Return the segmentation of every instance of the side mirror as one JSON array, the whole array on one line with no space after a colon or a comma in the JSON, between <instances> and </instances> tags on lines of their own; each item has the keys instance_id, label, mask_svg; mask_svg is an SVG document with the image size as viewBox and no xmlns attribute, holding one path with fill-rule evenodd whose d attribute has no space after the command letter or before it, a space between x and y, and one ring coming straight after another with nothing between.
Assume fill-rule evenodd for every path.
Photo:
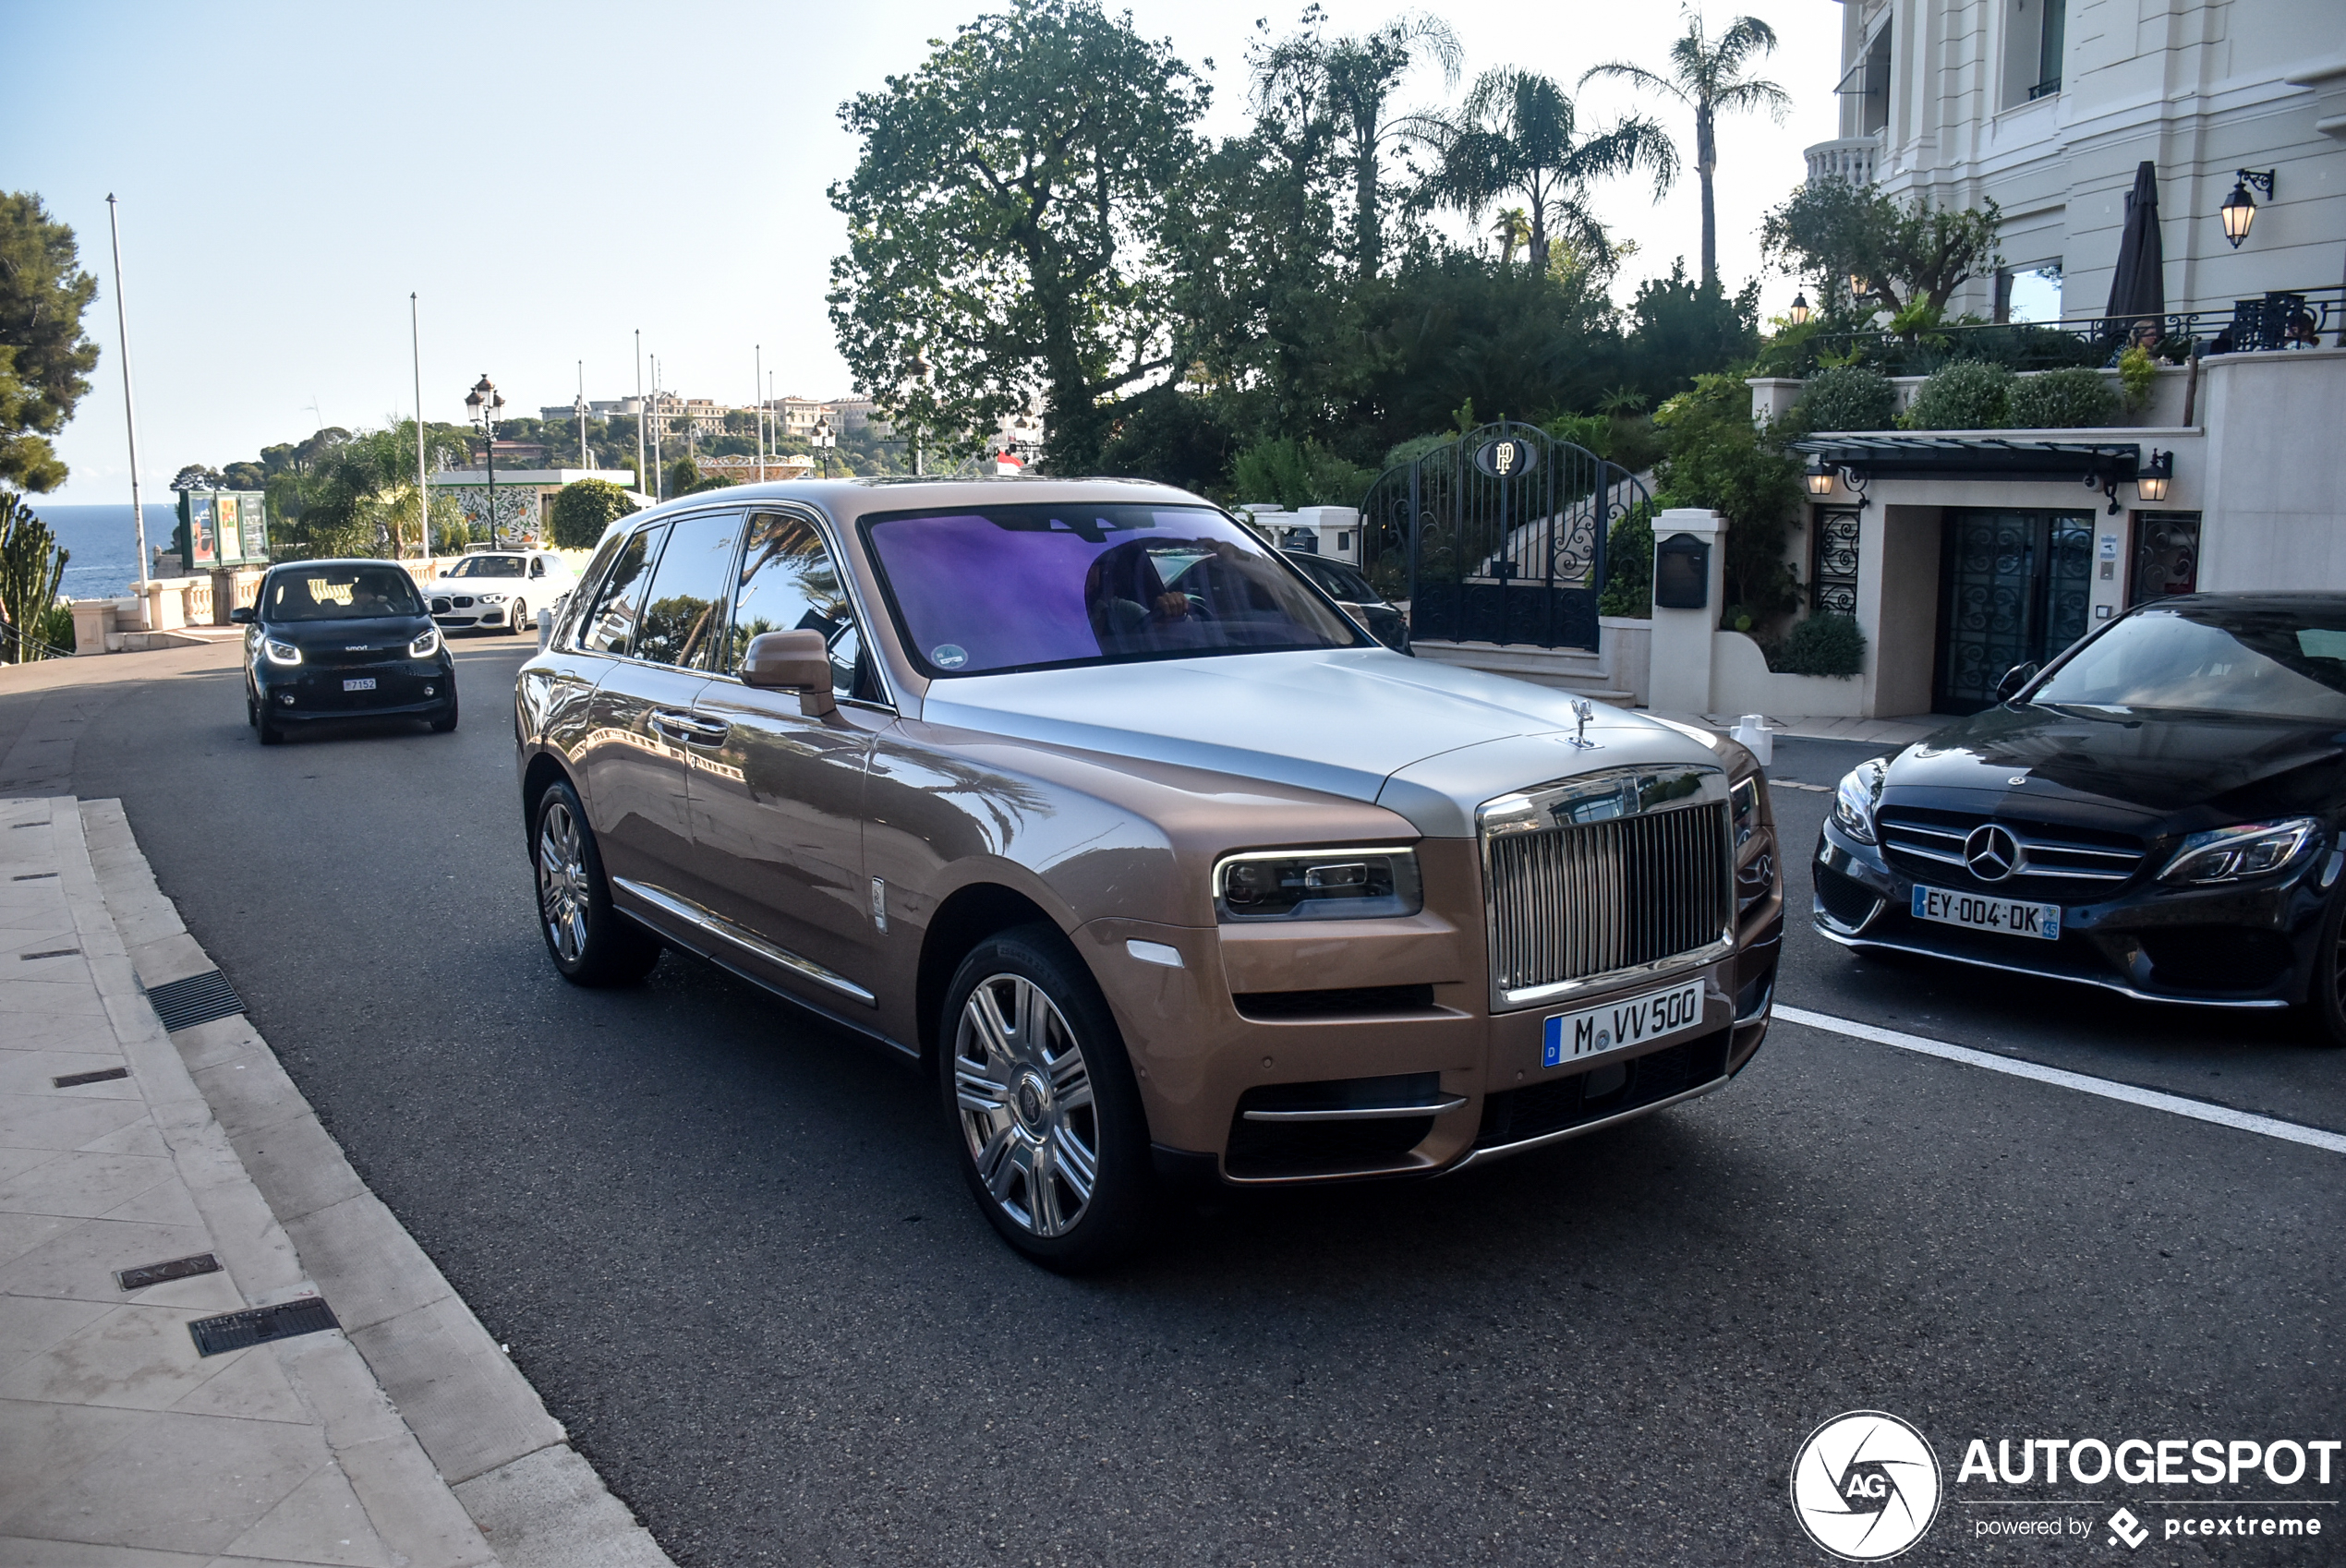
<instances>
[{"instance_id":1,"label":"side mirror","mask_svg":"<svg viewBox=\"0 0 2346 1568\"><path fill-rule=\"evenodd\" d=\"M1998 703L2009 703L2039 673L2041 666L2035 662L2026 662L2013 667L2004 673L1997 685L1995 694Z\"/></svg>"},{"instance_id":2,"label":"side mirror","mask_svg":"<svg viewBox=\"0 0 2346 1568\"><path fill-rule=\"evenodd\" d=\"M798 691L802 715L818 718L834 711L833 673L824 635L811 629L763 633L751 640L737 671L745 684L761 689Z\"/></svg>"},{"instance_id":3,"label":"side mirror","mask_svg":"<svg viewBox=\"0 0 2346 1568\"><path fill-rule=\"evenodd\" d=\"M249 607L238 607L230 609L229 620L232 624L252 624L256 619L255 610Z\"/></svg>"}]
</instances>

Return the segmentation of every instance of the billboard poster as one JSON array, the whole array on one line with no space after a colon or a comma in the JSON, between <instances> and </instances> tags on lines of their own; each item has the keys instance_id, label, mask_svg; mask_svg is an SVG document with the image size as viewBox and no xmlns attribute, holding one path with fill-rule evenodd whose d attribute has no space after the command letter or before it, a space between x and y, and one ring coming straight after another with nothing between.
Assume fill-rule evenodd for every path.
<instances>
[{"instance_id":1,"label":"billboard poster","mask_svg":"<svg viewBox=\"0 0 2346 1568\"><path fill-rule=\"evenodd\" d=\"M217 563L215 511L213 499L210 494L192 494L188 495L189 512L188 541L191 554L184 565L191 569L200 565L208 567Z\"/></svg>"}]
</instances>

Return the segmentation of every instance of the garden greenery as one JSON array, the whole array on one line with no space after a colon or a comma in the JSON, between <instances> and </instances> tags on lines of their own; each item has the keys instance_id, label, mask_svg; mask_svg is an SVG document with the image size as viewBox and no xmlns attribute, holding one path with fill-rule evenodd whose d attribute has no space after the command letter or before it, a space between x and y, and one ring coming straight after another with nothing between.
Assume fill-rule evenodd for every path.
<instances>
[{"instance_id":1,"label":"garden greenery","mask_svg":"<svg viewBox=\"0 0 2346 1568\"><path fill-rule=\"evenodd\" d=\"M1961 361L1938 369L1924 381L1899 424L1905 428L1918 430L1957 430L2000 428L2010 424L2009 404L2014 376L2007 367L1978 361Z\"/></svg>"}]
</instances>

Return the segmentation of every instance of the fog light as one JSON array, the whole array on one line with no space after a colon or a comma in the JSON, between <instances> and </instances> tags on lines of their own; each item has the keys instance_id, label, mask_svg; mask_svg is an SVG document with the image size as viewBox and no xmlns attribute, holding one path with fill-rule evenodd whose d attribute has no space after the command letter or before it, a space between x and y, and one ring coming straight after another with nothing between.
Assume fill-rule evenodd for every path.
<instances>
[{"instance_id":1,"label":"fog light","mask_svg":"<svg viewBox=\"0 0 2346 1568\"><path fill-rule=\"evenodd\" d=\"M295 694L289 692L279 694L279 701L284 706L294 706L296 699Z\"/></svg>"},{"instance_id":2,"label":"fog light","mask_svg":"<svg viewBox=\"0 0 2346 1568\"><path fill-rule=\"evenodd\" d=\"M433 685L428 684L423 687L423 694L429 696L436 694L436 689Z\"/></svg>"}]
</instances>

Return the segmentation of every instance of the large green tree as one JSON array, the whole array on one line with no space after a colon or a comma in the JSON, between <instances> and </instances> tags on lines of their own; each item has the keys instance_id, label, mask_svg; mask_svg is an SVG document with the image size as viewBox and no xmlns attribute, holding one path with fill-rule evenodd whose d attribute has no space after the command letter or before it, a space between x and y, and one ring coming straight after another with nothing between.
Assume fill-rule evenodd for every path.
<instances>
[{"instance_id":1,"label":"large green tree","mask_svg":"<svg viewBox=\"0 0 2346 1568\"><path fill-rule=\"evenodd\" d=\"M98 347L82 333L82 317L96 295L97 280L79 269L75 235L69 226L51 219L40 199L29 192L0 193L0 484L35 492L48 492L65 480L67 470L47 439L60 431L91 385L87 378L98 362Z\"/></svg>"},{"instance_id":2,"label":"large green tree","mask_svg":"<svg viewBox=\"0 0 2346 1568\"><path fill-rule=\"evenodd\" d=\"M1046 463L1058 471L1080 471L1094 463L1122 405L1172 366L1165 244L1170 197L1202 152L1192 130L1210 90L1172 52L1086 0L1017 0L1009 11L984 16L934 46L923 66L841 105L840 120L864 144L856 170L828 194L849 223L849 252L834 260L831 317L845 357L887 419L949 451L972 452L992 440L997 420L1041 397L1047 430Z\"/></svg>"},{"instance_id":3,"label":"large green tree","mask_svg":"<svg viewBox=\"0 0 2346 1568\"><path fill-rule=\"evenodd\" d=\"M1590 67L1581 78L1581 85L1600 76L1620 77L1675 99L1694 112L1696 156L1701 207L1700 282L1717 284L1714 179L1718 161L1714 124L1719 115L1762 110L1781 125L1791 105L1791 96L1776 82L1749 75L1747 68L1755 56L1772 52L1778 41L1772 28L1759 18L1739 17L1714 41L1706 38L1700 10L1689 6L1682 9L1687 30L1670 45L1667 75L1631 63L1612 61Z\"/></svg>"}]
</instances>

